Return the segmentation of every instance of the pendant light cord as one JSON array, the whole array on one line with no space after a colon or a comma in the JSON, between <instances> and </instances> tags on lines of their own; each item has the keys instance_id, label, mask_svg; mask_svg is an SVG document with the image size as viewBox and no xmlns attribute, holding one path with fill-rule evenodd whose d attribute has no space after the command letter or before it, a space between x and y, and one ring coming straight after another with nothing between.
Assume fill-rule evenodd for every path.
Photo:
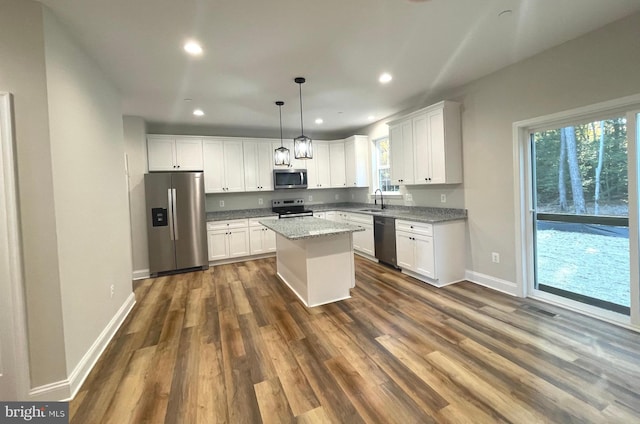
<instances>
[{"instance_id":1,"label":"pendant light cord","mask_svg":"<svg viewBox=\"0 0 640 424\"><path fill-rule=\"evenodd\" d=\"M303 118L302 111L303 109L302 104L301 87L302 83L299 83L299 89L300 103L300 107L301 125L301 130L303 137L304 135Z\"/></svg>"},{"instance_id":2,"label":"pendant light cord","mask_svg":"<svg viewBox=\"0 0 640 424\"><path fill-rule=\"evenodd\" d=\"M281 147L283 147L283 133L282 122L281 105L279 105L280 123L281 141Z\"/></svg>"}]
</instances>

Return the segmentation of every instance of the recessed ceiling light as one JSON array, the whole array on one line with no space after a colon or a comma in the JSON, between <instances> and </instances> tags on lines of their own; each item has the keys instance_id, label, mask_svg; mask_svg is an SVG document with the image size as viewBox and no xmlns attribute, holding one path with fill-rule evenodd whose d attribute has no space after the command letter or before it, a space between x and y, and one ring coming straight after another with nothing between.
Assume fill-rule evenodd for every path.
<instances>
[{"instance_id":1,"label":"recessed ceiling light","mask_svg":"<svg viewBox=\"0 0 640 424\"><path fill-rule=\"evenodd\" d=\"M498 17L507 17L511 15L512 15L513 11L511 9L507 9L502 11L498 14Z\"/></svg>"},{"instance_id":2,"label":"recessed ceiling light","mask_svg":"<svg viewBox=\"0 0 640 424\"><path fill-rule=\"evenodd\" d=\"M375 116L371 115L366 118L370 121L374 121L375 120Z\"/></svg>"},{"instance_id":3,"label":"recessed ceiling light","mask_svg":"<svg viewBox=\"0 0 640 424\"><path fill-rule=\"evenodd\" d=\"M202 54L203 50L199 43L195 41L192 40L187 42L184 45L184 50L189 54L193 56L198 56Z\"/></svg>"},{"instance_id":4,"label":"recessed ceiling light","mask_svg":"<svg viewBox=\"0 0 640 424\"><path fill-rule=\"evenodd\" d=\"M386 73L382 73L379 78L379 82L385 84L391 81L392 80L392 76L388 73L384 72Z\"/></svg>"},{"instance_id":5,"label":"recessed ceiling light","mask_svg":"<svg viewBox=\"0 0 640 424\"><path fill-rule=\"evenodd\" d=\"M322 118L317 118L315 121L316 124L322 124L324 122Z\"/></svg>"},{"instance_id":6,"label":"recessed ceiling light","mask_svg":"<svg viewBox=\"0 0 640 424\"><path fill-rule=\"evenodd\" d=\"M195 109L193 112L193 115L200 117L205 115L204 114L203 110L199 109Z\"/></svg>"}]
</instances>

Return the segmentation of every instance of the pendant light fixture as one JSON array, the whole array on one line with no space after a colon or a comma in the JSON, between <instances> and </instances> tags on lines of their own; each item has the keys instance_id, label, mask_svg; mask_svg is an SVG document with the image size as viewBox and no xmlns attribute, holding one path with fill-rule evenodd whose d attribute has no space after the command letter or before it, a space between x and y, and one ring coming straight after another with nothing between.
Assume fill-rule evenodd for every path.
<instances>
[{"instance_id":1,"label":"pendant light fixture","mask_svg":"<svg viewBox=\"0 0 640 424\"><path fill-rule=\"evenodd\" d=\"M290 166L290 153L289 149L285 148L283 145L282 115L281 109L284 104L284 101L276 101L275 104L279 107L280 121L281 145L279 148L275 149L274 154L274 161L275 165L279 165Z\"/></svg>"},{"instance_id":2,"label":"pendant light fixture","mask_svg":"<svg viewBox=\"0 0 640 424\"><path fill-rule=\"evenodd\" d=\"M302 101L301 86L306 80L302 77L298 77L293 80L299 85L300 99L301 129L301 135L294 139L294 157L297 159L312 159L313 156L312 141L310 138L304 135L303 121L302 106Z\"/></svg>"}]
</instances>

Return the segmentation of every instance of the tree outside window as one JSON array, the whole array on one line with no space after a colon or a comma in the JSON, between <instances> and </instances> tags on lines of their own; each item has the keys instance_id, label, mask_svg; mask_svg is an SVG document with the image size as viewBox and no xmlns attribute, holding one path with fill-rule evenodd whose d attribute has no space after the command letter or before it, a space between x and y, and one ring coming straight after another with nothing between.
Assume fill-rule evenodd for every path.
<instances>
[{"instance_id":1,"label":"tree outside window","mask_svg":"<svg viewBox=\"0 0 640 424\"><path fill-rule=\"evenodd\" d=\"M389 193L399 192L399 185L392 185L391 176L389 142L388 136L375 141L376 159L376 171L378 183L378 187L384 192L391 192Z\"/></svg>"}]
</instances>

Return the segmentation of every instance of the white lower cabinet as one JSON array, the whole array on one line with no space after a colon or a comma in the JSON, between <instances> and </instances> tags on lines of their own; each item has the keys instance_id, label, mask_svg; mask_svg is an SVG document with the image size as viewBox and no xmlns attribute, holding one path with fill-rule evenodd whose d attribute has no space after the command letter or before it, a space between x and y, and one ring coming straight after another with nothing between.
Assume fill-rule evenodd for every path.
<instances>
[{"instance_id":1,"label":"white lower cabinet","mask_svg":"<svg viewBox=\"0 0 640 424\"><path fill-rule=\"evenodd\" d=\"M372 258L375 256L375 247L373 229L373 216L365 214L337 211L325 211L325 219L337 222L342 222L360 226L366 230L353 233L353 247L356 252L361 253Z\"/></svg>"},{"instance_id":2,"label":"white lower cabinet","mask_svg":"<svg viewBox=\"0 0 640 424\"><path fill-rule=\"evenodd\" d=\"M213 261L243 256L248 256L250 251L249 240L249 228L247 219L240 219L236 220L207 222L208 257L209 261Z\"/></svg>"},{"instance_id":3,"label":"white lower cabinet","mask_svg":"<svg viewBox=\"0 0 640 424\"><path fill-rule=\"evenodd\" d=\"M269 253L276 251L276 237L275 232L265 227L259 223L260 220L269 219L279 219L276 217L272 218L253 218L249 220L249 224L250 254L252 255Z\"/></svg>"},{"instance_id":4,"label":"white lower cabinet","mask_svg":"<svg viewBox=\"0 0 640 424\"><path fill-rule=\"evenodd\" d=\"M353 246L355 251L374 257L375 255L375 249L373 227L373 216L364 214L352 213L348 213L347 222L364 228L366 230L353 233Z\"/></svg>"},{"instance_id":5,"label":"white lower cabinet","mask_svg":"<svg viewBox=\"0 0 640 424\"><path fill-rule=\"evenodd\" d=\"M465 267L464 226L464 221L450 221L433 224L400 220L396 220L396 245L397 265L406 274L439 287L463 280Z\"/></svg>"},{"instance_id":6,"label":"white lower cabinet","mask_svg":"<svg viewBox=\"0 0 640 424\"><path fill-rule=\"evenodd\" d=\"M396 236L397 264L401 269L413 271L419 274L427 277L434 278L434 261L433 238L402 231L397 231Z\"/></svg>"}]
</instances>

